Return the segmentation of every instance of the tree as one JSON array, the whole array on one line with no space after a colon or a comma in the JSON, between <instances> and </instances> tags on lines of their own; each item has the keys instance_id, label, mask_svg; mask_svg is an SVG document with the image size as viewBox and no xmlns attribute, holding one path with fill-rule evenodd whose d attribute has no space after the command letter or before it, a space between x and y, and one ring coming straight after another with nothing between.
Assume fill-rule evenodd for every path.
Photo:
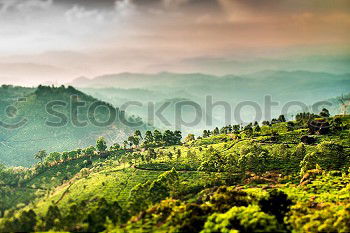
<instances>
[{"instance_id":1,"label":"tree","mask_svg":"<svg viewBox=\"0 0 350 233\"><path fill-rule=\"evenodd\" d=\"M129 143L127 143L129 142L125 140L123 143L124 150L125 149L126 149Z\"/></svg>"},{"instance_id":2,"label":"tree","mask_svg":"<svg viewBox=\"0 0 350 233\"><path fill-rule=\"evenodd\" d=\"M284 115L280 115L278 118L278 121L281 122L286 122L285 116Z\"/></svg>"},{"instance_id":3,"label":"tree","mask_svg":"<svg viewBox=\"0 0 350 233\"><path fill-rule=\"evenodd\" d=\"M56 162L60 161L61 157L61 153L57 152L52 152L54 153L51 153L47 156L45 160L50 163Z\"/></svg>"},{"instance_id":4,"label":"tree","mask_svg":"<svg viewBox=\"0 0 350 233\"><path fill-rule=\"evenodd\" d=\"M253 128L253 124L251 123L250 123L249 124L245 126L243 130L245 130L243 131L249 130Z\"/></svg>"},{"instance_id":5,"label":"tree","mask_svg":"<svg viewBox=\"0 0 350 233\"><path fill-rule=\"evenodd\" d=\"M134 136L129 136L128 139L129 146L132 147L134 144Z\"/></svg>"},{"instance_id":6,"label":"tree","mask_svg":"<svg viewBox=\"0 0 350 233\"><path fill-rule=\"evenodd\" d=\"M21 231L26 232L33 232L35 231L34 227L35 228L37 220L36 219L36 213L31 209L28 211L26 211L22 212L19 218L20 226Z\"/></svg>"},{"instance_id":7,"label":"tree","mask_svg":"<svg viewBox=\"0 0 350 233\"><path fill-rule=\"evenodd\" d=\"M220 133L223 134L227 134L228 132L228 131L227 127L223 127L220 129Z\"/></svg>"},{"instance_id":8,"label":"tree","mask_svg":"<svg viewBox=\"0 0 350 233\"><path fill-rule=\"evenodd\" d=\"M254 127L254 132L260 132L261 130L260 126L259 125L259 124Z\"/></svg>"},{"instance_id":9,"label":"tree","mask_svg":"<svg viewBox=\"0 0 350 233\"><path fill-rule=\"evenodd\" d=\"M84 152L87 156L91 156L90 157L94 155L96 149L94 148L96 147L91 146L87 148L84 150Z\"/></svg>"},{"instance_id":10,"label":"tree","mask_svg":"<svg viewBox=\"0 0 350 233\"><path fill-rule=\"evenodd\" d=\"M188 143L195 140L195 135L194 134L190 134L185 138L185 142Z\"/></svg>"},{"instance_id":11,"label":"tree","mask_svg":"<svg viewBox=\"0 0 350 233\"><path fill-rule=\"evenodd\" d=\"M218 127L216 127L213 132L213 135L219 135L220 131L219 131Z\"/></svg>"},{"instance_id":12,"label":"tree","mask_svg":"<svg viewBox=\"0 0 350 233\"><path fill-rule=\"evenodd\" d=\"M110 150L120 150L121 146L117 143L114 143L110 148Z\"/></svg>"},{"instance_id":13,"label":"tree","mask_svg":"<svg viewBox=\"0 0 350 233\"><path fill-rule=\"evenodd\" d=\"M74 159L78 158L78 152L76 151L72 151L68 153L69 160L70 159Z\"/></svg>"},{"instance_id":14,"label":"tree","mask_svg":"<svg viewBox=\"0 0 350 233\"><path fill-rule=\"evenodd\" d=\"M55 205L51 205L48 210L44 219L45 225L46 232L47 231L51 230L56 226L57 228L57 222L61 220L62 217L59 208Z\"/></svg>"},{"instance_id":15,"label":"tree","mask_svg":"<svg viewBox=\"0 0 350 233\"><path fill-rule=\"evenodd\" d=\"M280 121L274 118L271 120L271 124L273 124L271 125L279 123Z\"/></svg>"},{"instance_id":16,"label":"tree","mask_svg":"<svg viewBox=\"0 0 350 233\"><path fill-rule=\"evenodd\" d=\"M170 146L168 145L173 145L174 143L174 133L172 131L168 130L166 130L163 135L163 140L165 144L165 145Z\"/></svg>"},{"instance_id":17,"label":"tree","mask_svg":"<svg viewBox=\"0 0 350 233\"><path fill-rule=\"evenodd\" d=\"M145 134L145 139L144 137L145 144L151 144L154 140L154 139L153 135L151 131L147 131Z\"/></svg>"},{"instance_id":18,"label":"tree","mask_svg":"<svg viewBox=\"0 0 350 233\"><path fill-rule=\"evenodd\" d=\"M99 152L103 152L106 151L107 147L107 145L106 141L104 137L100 137L97 141L96 143L96 147Z\"/></svg>"},{"instance_id":19,"label":"tree","mask_svg":"<svg viewBox=\"0 0 350 233\"><path fill-rule=\"evenodd\" d=\"M233 129L232 125L228 125L227 127L228 131L228 133L232 133Z\"/></svg>"},{"instance_id":20,"label":"tree","mask_svg":"<svg viewBox=\"0 0 350 233\"><path fill-rule=\"evenodd\" d=\"M206 138L210 137L210 131L206 130L203 131L203 136L201 137Z\"/></svg>"},{"instance_id":21,"label":"tree","mask_svg":"<svg viewBox=\"0 0 350 233\"><path fill-rule=\"evenodd\" d=\"M130 147L134 146L132 145L138 146L140 142L140 138L137 136L130 136L128 139Z\"/></svg>"},{"instance_id":22,"label":"tree","mask_svg":"<svg viewBox=\"0 0 350 233\"><path fill-rule=\"evenodd\" d=\"M84 214L85 218L86 216L85 222L89 222L86 232L102 232L106 230L106 227L107 219L112 223L116 224L121 222L120 221L123 219L122 215L126 215L125 214L120 206L117 202L114 202L110 204L107 202L105 198L96 198L95 202L97 207L95 208L87 214Z\"/></svg>"},{"instance_id":23,"label":"tree","mask_svg":"<svg viewBox=\"0 0 350 233\"><path fill-rule=\"evenodd\" d=\"M48 155L46 151L44 150L42 150L38 152L34 155L35 160L36 159L40 159L41 163L43 162L43 161L47 156Z\"/></svg>"},{"instance_id":24,"label":"tree","mask_svg":"<svg viewBox=\"0 0 350 233\"><path fill-rule=\"evenodd\" d=\"M161 144L162 142L163 137L161 132L157 130L155 130L153 136L154 134L154 142L158 144Z\"/></svg>"},{"instance_id":25,"label":"tree","mask_svg":"<svg viewBox=\"0 0 350 233\"><path fill-rule=\"evenodd\" d=\"M179 145L181 144L182 136L182 132L178 130L174 132L174 145Z\"/></svg>"},{"instance_id":26,"label":"tree","mask_svg":"<svg viewBox=\"0 0 350 233\"><path fill-rule=\"evenodd\" d=\"M262 124L264 126L271 126L270 122L268 121L263 121Z\"/></svg>"},{"instance_id":27,"label":"tree","mask_svg":"<svg viewBox=\"0 0 350 233\"><path fill-rule=\"evenodd\" d=\"M268 197L261 199L258 204L263 212L264 210L264 212L275 216L278 222L283 223L284 216L289 212L290 208L290 207L293 203L284 192L276 189L272 189L274 190L270 191Z\"/></svg>"},{"instance_id":28,"label":"tree","mask_svg":"<svg viewBox=\"0 0 350 233\"><path fill-rule=\"evenodd\" d=\"M136 130L134 133L134 137L138 137L142 139L142 137L143 139L142 134L140 130Z\"/></svg>"},{"instance_id":29,"label":"tree","mask_svg":"<svg viewBox=\"0 0 350 233\"><path fill-rule=\"evenodd\" d=\"M300 113L296 115L296 120L298 124L304 127L305 126L307 127L310 122L312 122L315 118L320 117L315 114L311 113L307 113L303 112L304 113Z\"/></svg>"},{"instance_id":30,"label":"tree","mask_svg":"<svg viewBox=\"0 0 350 233\"><path fill-rule=\"evenodd\" d=\"M238 132L239 134L240 129L240 125L233 125L232 127L232 131L237 134Z\"/></svg>"},{"instance_id":31,"label":"tree","mask_svg":"<svg viewBox=\"0 0 350 233\"><path fill-rule=\"evenodd\" d=\"M67 161L69 157L69 153L67 152L63 152L61 157L63 161Z\"/></svg>"},{"instance_id":32,"label":"tree","mask_svg":"<svg viewBox=\"0 0 350 233\"><path fill-rule=\"evenodd\" d=\"M76 151L79 157L82 155L82 149L78 148Z\"/></svg>"},{"instance_id":33,"label":"tree","mask_svg":"<svg viewBox=\"0 0 350 233\"><path fill-rule=\"evenodd\" d=\"M203 161L198 169L199 171L216 172L221 172L225 170L226 162L224 156L219 153L218 151L214 150L215 149L211 147L208 151L205 152L204 161Z\"/></svg>"},{"instance_id":34,"label":"tree","mask_svg":"<svg viewBox=\"0 0 350 233\"><path fill-rule=\"evenodd\" d=\"M323 108L319 115L322 117L326 118L330 117L330 114L328 109L324 108Z\"/></svg>"},{"instance_id":35,"label":"tree","mask_svg":"<svg viewBox=\"0 0 350 233\"><path fill-rule=\"evenodd\" d=\"M248 124L248 125L244 127L244 133L249 137L251 137L253 133L253 124L252 123Z\"/></svg>"}]
</instances>

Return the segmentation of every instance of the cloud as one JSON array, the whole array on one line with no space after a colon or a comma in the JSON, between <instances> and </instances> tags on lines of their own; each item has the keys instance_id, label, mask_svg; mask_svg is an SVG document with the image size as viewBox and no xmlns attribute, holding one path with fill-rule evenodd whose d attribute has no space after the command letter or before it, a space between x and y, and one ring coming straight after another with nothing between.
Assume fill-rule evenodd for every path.
<instances>
[{"instance_id":1,"label":"cloud","mask_svg":"<svg viewBox=\"0 0 350 233\"><path fill-rule=\"evenodd\" d=\"M240 48L251 48L255 51L261 48L266 48L271 52L271 48L303 45L307 46L328 44L334 47L348 43L350 36L350 16L344 0L180 0L0 0L0 10L7 13L0 16L0 56L19 54L13 62L16 63L23 58L23 53L31 54L42 53L49 51L66 51L83 52L88 54L75 59L71 53L61 57L54 55L50 56L50 65L55 65L61 60L60 67L72 67L83 75L90 69L89 73L96 75L103 73L130 71L143 71L152 64L155 72L160 62L171 64L175 61L195 56L222 56L245 53L239 52ZM49 59L46 58L37 63L47 64ZM36 62L29 58L19 62Z\"/></svg>"},{"instance_id":2,"label":"cloud","mask_svg":"<svg viewBox=\"0 0 350 233\"><path fill-rule=\"evenodd\" d=\"M95 19L93 20L100 21L100 22L104 20L104 15L100 12L97 10L88 10L81 6L76 5L71 8L72 9L67 10L65 14L66 18L69 22L74 22L78 20Z\"/></svg>"},{"instance_id":3,"label":"cloud","mask_svg":"<svg viewBox=\"0 0 350 233\"><path fill-rule=\"evenodd\" d=\"M115 18L119 19L122 17L127 17L136 14L137 11L136 6L131 0L117 0L112 7L108 9L102 8L89 8L83 5L77 4L72 7L65 12L65 16L68 22L84 21L89 21L89 20L101 23L102 22L109 24L113 24Z\"/></svg>"},{"instance_id":4,"label":"cloud","mask_svg":"<svg viewBox=\"0 0 350 233\"><path fill-rule=\"evenodd\" d=\"M164 3L165 7L177 7L185 4L189 2L189 0L163 0L163 5Z\"/></svg>"},{"instance_id":5,"label":"cloud","mask_svg":"<svg viewBox=\"0 0 350 233\"><path fill-rule=\"evenodd\" d=\"M24 12L34 10L46 10L50 8L53 4L53 0L0 0L0 12L2 13L6 13L15 11Z\"/></svg>"},{"instance_id":6,"label":"cloud","mask_svg":"<svg viewBox=\"0 0 350 233\"><path fill-rule=\"evenodd\" d=\"M122 16L128 16L134 14L136 11L136 6L133 2L132 0L117 0L115 3L115 7L116 13Z\"/></svg>"},{"instance_id":7,"label":"cloud","mask_svg":"<svg viewBox=\"0 0 350 233\"><path fill-rule=\"evenodd\" d=\"M219 3L230 10L239 9L244 11L248 11L256 13L260 13L281 14L291 14L307 12L328 12L332 11L343 12L350 12L350 2L347 0L290 0L233 0L218 0Z\"/></svg>"}]
</instances>

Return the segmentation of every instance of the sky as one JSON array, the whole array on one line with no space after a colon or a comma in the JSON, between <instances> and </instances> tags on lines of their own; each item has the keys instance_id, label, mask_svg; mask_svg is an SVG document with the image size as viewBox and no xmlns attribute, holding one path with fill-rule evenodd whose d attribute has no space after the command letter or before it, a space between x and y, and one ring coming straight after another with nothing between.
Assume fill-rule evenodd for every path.
<instances>
[{"instance_id":1,"label":"sky","mask_svg":"<svg viewBox=\"0 0 350 233\"><path fill-rule=\"evenodd\" d=\"M0 83L11 83L21 85L33 85L51 83L57 84L66 83L80 76L91 78L105 74L125 72L141 72L152 73L165 71L178 72L200 72L220 75L253 71L260 69L305 69L335 72L348 72L343 65L349 60L350 22L350 0L161 0L19 0L0 0ZM343 66L334 65L338 60Z\"/></svg>"}]
</instances>

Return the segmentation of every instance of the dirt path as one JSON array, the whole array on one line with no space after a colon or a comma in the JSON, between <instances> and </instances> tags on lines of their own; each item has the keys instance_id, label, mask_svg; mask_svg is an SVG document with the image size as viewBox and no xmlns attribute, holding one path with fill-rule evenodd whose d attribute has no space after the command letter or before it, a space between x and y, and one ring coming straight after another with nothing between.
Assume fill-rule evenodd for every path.
<instances>
[{"instance_id":1,"label":"dirt path","mask_svg":"<svg viewBox=\"0 0 350 233\"><path fill-rule=\"evenodd\" d=\"M63 193L59 199L59 201L58 199L55 203L56 205L61 201L62 201L65 196L66 196L70 189L73 184L72 182Z\"/></svg>"},{"instance_id":2,"label":"dirt path","mask_svg":"<svg viewBox=\"0 0 350 233\"><path fill-rule=\"evenodd\" d=\"M200 172L209 173L228 173L230 172L222 171L205 171L189 170L176 170L176 172L187 173L196 173ZM148 171L160 172L164 172L171 171L171 169L158 169L142 168L134 166L131 167L135 169L135 170ZM235 174L231 174L233 175L237 175L239 173L233 173Z\"/></svg>"}]
</instances>

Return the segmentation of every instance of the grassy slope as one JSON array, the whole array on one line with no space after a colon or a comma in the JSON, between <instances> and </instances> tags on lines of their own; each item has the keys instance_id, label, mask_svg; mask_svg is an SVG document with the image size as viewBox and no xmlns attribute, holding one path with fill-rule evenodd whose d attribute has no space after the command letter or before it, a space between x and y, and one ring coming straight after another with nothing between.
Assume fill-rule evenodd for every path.
<instances>
[{"instance_id":1,"label":"grassy slope","mask_svg":"<svg viewBox=\"0 0 350 233\"><path fill-rule=\"evenodd\" d=\"M99 197L103 197L110 202L116 201L124 208L131 189L136 185L156 178L165 171L174 167L178 169L182 187L198 187L197 192L211 186L210 176L214 174L221 175L219 172L210 174L193 170L191 166L202 160L208 147L212 147L226 155L232 154L242 144L251 143L250 139L244 139L234 140L232 135L220 135L194 141L186 145L157 148L156 153L164 155L150 163L138 164L131 166L127 164L123 164L116 160L108 160L104 161L96 159L92 168L83 172L75 166L83 161L77 160L71 161L67 164L62 164L49 170L30 181L27 185L28 192L25 201L32 200L32 204L23 209L33 208L37 214L44 216L49 206L54 202L63 213L68 210L70 206L80 200L93 200ZM344 203L350 203L350 176L340 176L328 173L323 176L316 178L309 184L305 186L299 186L299 179L279 179L277 184L266 182L262 184L252 183L239 183L238 187L255 196L265 196L268 189L276 187L287 193L291 199L295 201L295 208L301 203L307 205L311 200L328 205L334 205L338 208ZM293 148L302 135L306 135L305 131L301 130L288 132L284 123L280 123L273 127L279 131L279 145L287 143ZM318 142L333 140L346 147L350 147L349 130L345 130L338 135L318 136ZM266 136L260 136L252 139L268 150L273 150L276 145L264 142ZM29 187L48 189L52 189L48 191L42 190L37 200L33 201L34 192L39 192ZM188 162L188 151L195 152L196 156L195 161ZM63 178L67 171L74 177L61 185ZM15 188L16 194L23 197L27 193L21 188ZM179 160L174 157L178 150L182 152ZM313 151L315 146L307 146L307 151ZM170 152L174 155L171 160L166 155ZM345 119L349 125L350 118ZM188 166L182 166L186 162Z\"/></svg>"},{"instance_id":2,"label":"grassy slope","mask_svg":"<svg viewBox=\"0 0 350 233\"><path fill-rule=\"evenodd\" d=\"M194 152L199 161L205 156L205 150L200 151L200 148L212 146L215 149L227 155L232 153L243 143L250 143L250 141L245 139L237 140L231 140L231 135L221 135L195 141L190 146L173 146L160 148L156 149L157 154L162 153L165 155L147 164L135 165L139 168L152 169L150 170L142 170L131 167L127 164L121 164L116 161L108 161L97 166L90 170L88 175L77 174L73 179L60 186L48 197L36 203L37 209L43 213L52 202L58 203L58 207L65 207L76 200L94 199L96 196L103 197L110 201L118 201L121 205L125 202L129 195L130 190L136 185L157 178L161 173L174 167L178 170L183 182L187 180L190 183L199 179L205 180L206 173L185 168L182 164L186 162L188 151ZM292 139L297 140L305 133L295 131L289 132L283 129L286 124L282 123L275 126L280 132L279 137L283 140L279 143L293 143ZM345 146L350 146L349 133L348 129L340 135L324 136L319 136L319 142L331 140L335 141ZM33 180L32 184L34 184L43 177L53 177L58 171L65 172L64 168L55 168L40 176ZM174 158L170 160L165 154L171 152L174 156L179 149L182 155L179 161ZM276 145L262 143L263 147L271 151ZM289 188L287 185L286 190L292 194L296 192L295 188ZM307 146L307 150L313 151L314 146ZM260 137L253 139L258 142L262 138ZM73 163L79 163L79 161L74 161ZM75 167L73 164L69 167ZM79 172L76 169L74 173Z\"/></svg>"},{"instance_id":3,"label":"grassy slope","mask_svg":"<svg viewBox=\"0 0 350 233\"><path fill-rule=\"evenodd\" d=\"M48 208L52 203L56 203L59 208L66 211L70 206L72 204L78 200L93 200L99 197L103 197L109 202L117 201L124 208L131 189L138 184L147 182L147 181L156 179L159 175L163 173L162 171L149 171L141 170L130 167L127 165L118 165L112 162L113 165L106 165L102 168L91 171L90 174L86 175L77 174L73 179L56 188L50 195L34 204L34 210L40 214L45 214ZM182 182L190 182L201 180L205 183L205 180L208 175L203 172L180 172L179 174ZM27 206L30 208L33 206Z\"/></svg>"}]
</instances>

